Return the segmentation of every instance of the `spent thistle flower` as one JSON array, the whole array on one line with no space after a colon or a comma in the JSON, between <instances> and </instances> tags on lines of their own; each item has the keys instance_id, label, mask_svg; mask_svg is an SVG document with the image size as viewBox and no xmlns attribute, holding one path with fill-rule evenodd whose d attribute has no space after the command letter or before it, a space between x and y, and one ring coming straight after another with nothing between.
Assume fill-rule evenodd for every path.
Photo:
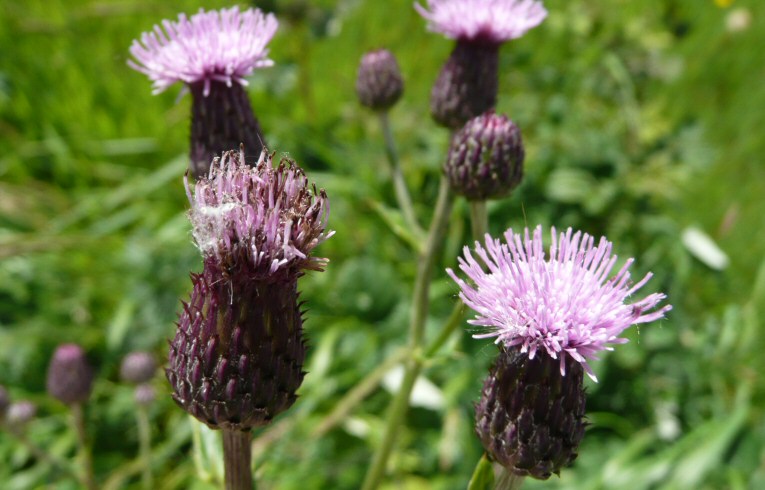
<instances>
[{"instance_id":1,"label":"spent thistle flower","mask_svg":"<svg viewBox=\"0 0 765 490\"><path fill-rule=\"evenodd\" d=\"M94 373L86 358L85 351L79 346L72 343L60 345L55 351L50 362L47 374L46 387L49 394L66 405L72 405L86 402L90 395L94 378Z\"/></svg>"},{"instance_id":2,"label":"spent thistle flower","mask_svg":"<svg viewBox=\"0 0 765 490\"><path fill-rule=\"evenodd\" d=\"M472 200L498 199L507 196L521 181L523 174L524 149L520 131L516 125L504 115L497 115L492 110L467 122L463 128L458 131L452 139L444 170L452 189L458 194Z\"/></svg>"},{"instance_id":3,"label":"spent thistle flower","mask_svg":"<svg viewBox=\"0 0 765 490\"><path fill-rule=\"evenodd\" d=\"M427 0L427 9L417 2L414 7L428 22L428 30L443 34L457 42L449 58L442 68L431 92L431 113L438 123L452 129L457 129L470 119L479 115L495 106L498 88L498 48L506 41L520 37L530 29L540 24L548 14L541 2L532 0Z\"/></svg>"},{"instance_id":4,"label":"spent thistle flower","mask_svg":"<svg viewBox=\"0 0 765 490\"><path fill-rule=\"evenodd\" d=\"M153 83L155 93L161 92L176 82L185 83L192 94L191 159L191 171L197 178L205 174L213 157L242 143L248 152L259 153L263 146L263 135L243 86L248 84L246 79L255 69L272 66L266 46L277 30L278 22L273 14L264 14L258 9L249 9L241 13L237 7L216 11L201 10L190 18L180 13L177 22L165 20L151 31L142 34L140 40L135 40L129 49L134 59L128 61L129 66L147 75Z\"/></svg>"},{"instance_id":5,"label":"spent thistle flower","mask_svg":"<svg viewBox=\"0 0 765 490\"><path fill-rule=\"evenodd\" d=\"M475 251L480 263L466 246L459 267L471 279L472 285L461 279L451 270L446 271L461 287L460 298L478 314L469 323L487 329L474 338L496 337L501 352L484 385L482 397L476 407L476 430L485 448L492 458L516 474L546 479L574 459L583 433L585 396L582 384L583 371L596 380L587 360L596 359L599 352L613 349L610 345L627 342L619 335L629 326L661 319L671 306L656 307L666 296L661 293L653 293L632 302L626 303L651 277L650 273L632 285L629 269L634 259L629 259L615 275L610 275L618 258L612 254L612 244L602 237L596 247L594 237L570 229L558 235L553 227L549 256L545 256L542 240L542 227L538 226L531 237L528 228L521 235L507 230L504 243L487 235L484 247L476 241Z\"/></svg>"},{"instance_id":6,"label":"spent thistle flower","mask_svg":"<svg viewBox=\"0 0 765 490\"><path fill-rule=\"evenodd\" d=\"M303 171L292 161L284 159L274 168L271 155L264 151L254 168L245 164L243 151L229 151L213 163L208 177L201 179L193 190L187 185L194 239L204 258L203 273L192 275L193 289L188 303L184 302L175 337L171 344L168 374L175 401L187 411L213 428L245 430L268 423L274 416L290 407L296 398L295 392L302 382L305 347L302 335L303 312L298 301L297 280L307 270L322 270L328 260L310 256L311 250L333 233L325 231L329 208L327 194L310 185Z\"/></svg>"},{"instance_id":7,"label":"spent thistle flower","mask_svg":"<svg viewBox=\"0 0 765 490\"><path fill-rule=\"evenodd\" d=\"M386 49L380 49L365 54L362 58L359 66L356 89L361 104L375 110L384 110L393 106L401 97L404 88L402 76L395 55Z\"/></svg>"}]
</instances>

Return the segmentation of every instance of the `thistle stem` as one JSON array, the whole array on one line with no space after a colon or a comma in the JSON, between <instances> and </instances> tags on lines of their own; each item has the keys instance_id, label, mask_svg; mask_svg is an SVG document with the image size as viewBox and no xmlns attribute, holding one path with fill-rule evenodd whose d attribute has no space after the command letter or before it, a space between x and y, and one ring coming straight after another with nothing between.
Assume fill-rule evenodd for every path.
<instances>
[{"instance_id":1,"label":"thistle stem","mask_svg":"<svg viewBox=\"0 0 765 490\"><path fill-rule=\"evenodd\" d=\"M488 215L486 201L484 200L477 200L473 201L469 201L471 224L473 239L477 241L483 241L485 236L488 232Z\"/></svg>"},{"instance_id":2,"label":"thistle stem","mask_svg":"<svg viewBox=\"0 0 765 490\"><path fill-rule=\"evenodd\" d=\"M29 439L24 432L17 427L6 425L5 427L10 435L16 439L21 444L37 459L49 465L53 468L72 477L82 484L84 483L77 473L64 461L61 460L49 453Z\"/></svg>"},{"instance_id":3,"label":"thistle stem","mask_svg":"<svg viewBox=\"0 0 765 490\"><path fill-rule=\"evenodd\" d=\"M519 490L522 486L524 482L524 477L516 475L505 468L495 463L494 467L495 469L495 481L494 490Z\"/></svg>"},{"instance_id":4,"label":"thistle stem","mask_svg":"<svg viewBox=\"0 0 765 490\"><path fill-rule=\"evenodd\" d=\"M313 437L321 437L339 423L345 420L349 413L365 398L375 390L384 377L392 368L400 363L408 357L409 353L407 348L402 348L390 356L380 365L354 386L335 406L332 412L319 424L312 434Z\"/></svg>"},{"instance_id":5,"label":"thistle stem","mask_svg":"<svg viewBox=\"0 0 765 490\"><path fill-rule=\"evenodd\" d=\"M139 441L139 451L142 468L142 483L145 490L151 490L153 487L153 478L151 464L151 429L147 407L142 404L138 404L136 413Z\"/></svg>"},{"instance_id":6,"label":"thistle stem","mask_svg":"<svg viewBox=\"0 0 765 490\"><path fill-rule=\"evenodd\" d=\"M414 234L419 237L423 236L423 231L417 219L409 192L402 171L398 154L392 132L387 110L379 111L379 115L385 141L385 147L397 202L407 224Z\"/></svg>"},{"instance_id":7,"label":"thistle stem","mask_svg":"<svg viewBox=\"0 0 765 490\"><path fill-rule=\"evenodd\" d=\"M82 466L82 478L84 486L89 490L96 490L97 487L95 481L93 466L92 456L90 448L88 444L83 405L80 403L73 403L70 407L72 415L72 424L77 437L79 458Z\"/></svg>"},{"instance_id":8,"label":"thistle stem","mask_svg":"<svg viewBox=\"0 0 765 490\"><path fill-rule=\"evenodd\" d=\"M407 412L411 392L422 367L421 349L425 325L429 307L429 287L437 249L442 240L451 210L452 203L448 181L442 175L439 186L439 193L434 214L423 253L419 257L413 297L413 307L409 332L410 359L407 363L403 381L390 406L382 442L377 448L363 484L362 490L373 490L378 487L384 475L386 466L398 432Z\"/></svg>"},{"instance_id":9,"label":"thistle stem","mask_svg":"<svg viewBox=\"0 0 765 490\"><path fill-rule=\"evenodd\" d=\"M434 341L430 343L425 351L425 358L427 359L431 358L437 354L439 349L444 345L454 331L462 322L464 311L464 303L460 300L456 302L456 303L451 313L439 334L439 335Z\"/></svg>"},{"instance_id":10,"label":"thistle stem","mask_svg":"<svg viewBox=\"0 0 765 490\"><path fill-rule=\"evenodd\" d=\"M233 430L223 429L223 445L225 477L225 490L253 490L253 480L251 466L251 439L249 431L245 432Z\"/></svg>"}]
</instances>

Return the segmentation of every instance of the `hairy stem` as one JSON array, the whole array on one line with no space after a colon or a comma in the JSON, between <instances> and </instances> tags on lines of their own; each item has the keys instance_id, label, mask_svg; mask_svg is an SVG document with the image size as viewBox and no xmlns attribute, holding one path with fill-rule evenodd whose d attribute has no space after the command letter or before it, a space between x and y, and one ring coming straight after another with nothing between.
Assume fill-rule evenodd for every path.
<instances>
[{"instance_id":1,"label":"hairy stem","mask_svg":"<svg viewBox=\"0 0 765 490\"><path fill-rule=\"evenodd\" d=\"M419 237L423 236L423 232L415 214L412 202L402 171L398 154L392 132L387 110L379 112L380 120L384 136L386 153L388 160L398 206L401 210L408 227L412 230L415 235Z\"/></svg>"},{"instance_id":2,"label":"hairy stem","mask_svg":"<svg viewBox=\"0 0 765 490\"><path fill-rule=\"evenodd\" d=\"M495 481L494 490L519 490L522 486L524 482L524 477L516 475L505 468L495 463L494 465L495 473Z\"/></svg>"},{"instance_id":3,"label":"hairy stem","mask_svg":"<svg viewBox=\"0 0 765 490\"><path fill-rule=\"evenodd\" d=\"M140 458L142 466L142 482L144 489L149 490L153 489L153 480L151 464L151 430L147 407L142 404L138 404L137 409L137 422L139 441Z\"/></svg>"},{"instance_id":4,"label":"hairy stem","mask_svg":"<svg viewBox=\"0 0 765 490\"><path fill-rule=\"evenodd\" d=\"M485 200L478 200L474 201L469 201L472 234L474 240L482 242L488 232L488 214Z\"/></svg>"},{"instance_id":5,"label":"hairy stem","mask_svg":"<svg viewBox=\"0 0 765 490\"><path fill-rule=\"evenodd\" d=\"M72 417L73 428L77 436L79 457L82 465L82 478L84 486L89 490L94 490L97 488L94 475L92 455L88 442L85 424L84 409L82 403L75 403L70 406Z\"/></svg>"},{"instance_id":6,"label":"hairy stem","mask_svg":"<svg viewBox=\"0 0 765 490\"><path fill-rule=\"evenodd\" d=\"M383 440L376 450L362 486L362 490L375 490L379 485L384 475L386 466L398 432L407 412L411 392L422 367L421 349L425 325L429 307L429 294L430 280L435 261L436 252L443 238L450 213L452 204L448 182L442 175L439 186L439 193L435 211L423 253L419 257L413 297L413 306L409 334L410 358L407 363L403 381L389 408Z\"/></svg>"},{"instance_id":7,"label":"hairy stem","mask_svg":"<svg viewBox=\"0 0 765 490\"><path fill-rule=\"evenodd\" d=\"M251 439L249 431L245 432L232 430L223 429L223 445L225 477L225 490L253 490L253 480L251 466Z\"/></svg>"}]
</instances>

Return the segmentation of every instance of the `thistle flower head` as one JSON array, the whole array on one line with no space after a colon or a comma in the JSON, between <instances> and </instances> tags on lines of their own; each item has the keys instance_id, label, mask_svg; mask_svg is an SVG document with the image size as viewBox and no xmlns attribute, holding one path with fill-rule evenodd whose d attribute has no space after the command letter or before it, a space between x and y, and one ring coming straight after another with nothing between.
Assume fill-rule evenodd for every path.
<instances>
[{"instance_id":1,"label":"thistle flower head","mask_svg":"<svg viewBox=\"0 0 765 490\"><path fill-rule=\"evenodd\" d=\"M272 65L266 46L276 32L278 22L273 14L264 14L258 9L249 9L241 13L237 7L216 11L200 11L189 18L184 14L179 14L177 22L163 20L162 27L155 25L153 31L142 33L140 41L135 39L129 50L136 61L128 60L129 66L145 74L153 81L154 93L159 93L176 82L192 83L203 82L205 96L209 93L211 81L220 81L230 86L234 83L247 85L245 78L255 69Z\"/></svg>"},{"instance_id":2,"label":"thistle flower head","mask_svg":"<svg viewBox=\"0 0 765 490\"><path fill-rule=\"evenodd\" d=\"M134 399L137 404L143 406L147 406L151 405L154 401L156 397L156 392L152 386L148 383L144 383L139 385L135 388L134 395Z\"/></svg>"},{"instance_id":3,"label":"thistle flower head","mask_svg":"<svg viewBox=\"0 0 765 490\"><path fill-rule=\"evenodd\" d=\"M461 288L460 298L477 313L471 324L487 328L487 333L477 334L475 338L494 337L507 348L517 346L532 359L540 351L559 361L561 374L565 374L566 357L570 357L581 364L591 378L595 378L587 362L603 350L613 350L609 345L628 341L618 336L629 326L653 321L663 317L672 306L655 307L667 296L656 292L631 303L625 302L651 278L651 273L631 285L629 269L634 259L629 259L615 275L609 277L617 259L612 253L612 244L603 237L596 246L593 236L570 229L558 236L553 228L548 258L543 250L542 229L539 225L531 237L527 228L522 236L509 229L505 234L505 244L487 235L485 248L476 241L475 252L483 265L474 257L468 247L464 247L464 257L459 259L460 269L473 281L472 285L459 278L451 269L447 271Z\"/></svg>"},{"instance_id":4,"label":"thistle flower head","mask_svg":"<svg viewBox=\"0 0 765 490\"><path fill-rule=\"evenodd\" d=\"M46 387L49 394L60 401L68 405L85 402L89 398L92 388L94 373L86 358L85 353L81 347L75 344L63 344L58 347L51 358L47 374Z\"/></svg>"},{"instance_id":5,"label":"thistle flower head","mask_svg":"<svg viewBox=\"0 0 765 490\"><path fill-rule=\"evenodd\" d=\"M470 120L453 138L444 170L452 189L457 193L471 200L497 199L508 195L520 182L523 175L523 163L525 154L520 131L516 125L505 116L490 111Z\"/></svg>"},{"instance_id":6,"label":"thistle flower head","mask_svg":"<svg viewBox=\"0 0 765 490\"><path fill-rule=\"evenodd\" d=\"M394 105L402 95L404 87L400 70L395 55L384 48L366 53L362 58L359 67L356 88L357 94L362 105L376 110L387 109Z\"/></svg>"},{"instance_id":7,"label":"thistle flower head","mask_svg":"<svg viewBox=\"0 0 765 490\"><path fill-rule=\"evenodd\" d=\"M334 233L325 231L329 212L329 202L325 192L310 185L303 171L291 160L283 158L277 167L272 166L273 154L268 154L264 149L255 167L247 166L243 151L230 151L214 161L207 177L200 180L192 190L186 181L187 194L192 206L189 214L193 229L192 234L198 247L206 259L213 259L224 272L236 269L238 274L245 274L250 280L277 281L286 275L295 276L305 269L322 270L328 260L309 256L314 248Z\"/></svg>"},{"instance_id":8,"label":"thistle flower head","mask_svg":"<svg viewBox=\"0 0 765 490\"><path fill-rule=\"evenodd\" d=\"M37 411L37 407L33 402L24 400L12 403L8 408L6 415L6 423L12 426L23 426L33 419L36 415Z\"/></svg>"},{"instance_id":9,"label":"thistle flower head","mask_svg":"<svg viewBox=\"0 0 765 490\"><path fill-rule=\"evenodd\" d=\"M156 361L153 355L147 352L138 351L130 353L123 358L120 368L120 375L123 380L130 383L137 384L145 383L149 381L153 378L156 371L157 365Z\"/></svg>"},{"instance_id":10,"label":"thistle flower head","mask_svg":"<svg viewBox=\"0 0 765 490\"><path fill-rule=\"evenodd\" d=\"M427 9L419 3L415 3L415 8L428 22L428 29L455 40L498 45L521 36L541 23L548 14L541 1L529 0L427 0Z\"/></svg>"}]
</instances>

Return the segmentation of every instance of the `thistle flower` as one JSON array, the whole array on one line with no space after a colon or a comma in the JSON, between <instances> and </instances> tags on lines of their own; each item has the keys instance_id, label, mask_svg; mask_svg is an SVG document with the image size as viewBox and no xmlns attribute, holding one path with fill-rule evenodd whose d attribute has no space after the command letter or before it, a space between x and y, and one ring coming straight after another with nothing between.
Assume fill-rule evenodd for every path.
<instances>
[{"instance_id":1,"label":"thistle flower","mask_svg":"<svg viewBox=\"0 0 765 490\"><path fill-rule=\"evenodd\" d=\"M184 82L192 93L191 170L197 179L206 173L214 156L243 143L248 152L259 153L263 147L263 135L246 93L242 87L248 84L246 77L258 68L272 66L266 46L276 32L278 22L273 14L263 14L259 9L249 9L243 12L234 7L217 11L200 11L189 18L181 14L176 22L166 20L162 22L163 29L156 25L151 32L143 33L140 39L133 42L129 50L136 61L128 60L129 66L145 74L153 81L154 93L159 93L176 82Z\"/></svg>"},{"instance_id":2,"label":"thistle flower","mask_svg":"<svg viewBox=\"0 0 765 490\"><path fill-rule=\"evenodd\" d=\"M231 151L213 163L209 178L203 178L192 191L187 187L192 208L189 214L195 241L204 258L203 273L192 275L193 288L190 301L183 304L175 337L171 344L167 375L174 391L173 398L184 409L211 427L232 430L245 430L268 423L274 416L291 406L304 376L302 369L305 352L302 330L303 314L298 301L297 280L306 270L322 270L328 260L309 256L313 248L330 236L325 230L329 209L326 194L309 185L304 173L295 163L285 159L276 167L272 167L272 156L264 151L254 169L245 164L244 153Z\"/></svg>"},{"instance_id":3,"label":"thistle flower","mask_svg":"<svg viewBox=\"0 0 765 490\"><path fill-rule=\"evenodd\" d=\"M469 285L451 270L446 271L461 287L460 298L478 314L469 323L487 329L474 338L496 337L501 353L485 383L481 399L476 408L476 430L490 456L516 474L545 479L573 460L584 429L584 393L582 385L583 371L596 380L587 360L595 359L600 351L613 349L610 345L627 342L619 336L629 326L661 319L671 306L656 307L666 296L656 292L630 303L626 303L651 277L650 273L634 284L630 284L630 258L615 275L609 277L617 259L612 253L612 244L602 237L596 247L594 237L569 229L557 236L553 227L549 257L545 257L542 242L542 227L538 226L531 237L527 228L522 235L507 230L504 243L486 236L485 248L476 242L475 251L483 266L465 246L464 257L459 259L460 268L474 283Z\"/></svg>"},{"instance_id":4,"label":"thistle flower","mask_svg":"<svg viewBox=\"0 0 765 490\"><path fill-rule=\"evenodd\" d=\"M448 128L457 129L470 119L479 115L495 106L498 88L498 49L504 42L521 36L544 20L547 14L541 2L530 0L427 0L428 10L417 2L414 7L428 22L428 29L457 41L455 47L436 80L431 93L431 113L437 122Z\"/></svg>"},{"instance_id":5,"label":"thistle flower","mask_svg":"<svg viewBox=\"0 0 765 490\"><path fill-rule=\"evenodd\" d=\"M22 400L23 401L14 402L8 407L6 415L6 422L9 426L16 427L24 426L36 416L37 408L35 404L30 401Z\"/></svg>"},{"instance_id":6,"label":"thistle flower","mask_svg":"<svg viewBox=\"0 0 765 490\"><path fill-rule=\"evenodd\" d=\"M497 199L507 196L520 182L523 175L523 163L525 154L520 131L516 125L504 115L497 115L490 111L470 120L452 139L444 171L453 190L471 200Z\"/></svg>"},{"instance_id":7,"label":"thistle flower","mask_svg":"<svg viewBox=\"0 0 765 490\"><path fill-rule=\"evenodd\" d=\"M130 383L137 384L148 382L153 378L156 371L157 365L153 355L147 352L136 351L130 353L123 358L120 369L120 375L123 380Z\"/></svg>"},{"instance_id":8,"label":"thistle flower","mask_svg":"<svg viewBox=\"0 0 765 490\"><path fill-rule=\"evenodd\" d=\"M385 49L367 52L362 58L360 63L356 85L357 94L362 105L375 110L383 110L392 107L402 95L404 86L403 81L396 58L391 52Z\"/></svg>"},{"instance_id":9,"label":"thistle flower","mask_svg":"<svg viewBox=\"0 0 765 490\"><path fill-rule=\"evenodd\" d=\"M94 373L87 361L85 353L81 347L75 344L63 344L57 348L51 359L47 374L46 387L49 394L63 403L69 405L83 403L89 398L92 388Z\"/></svg>"}]
</instances>

